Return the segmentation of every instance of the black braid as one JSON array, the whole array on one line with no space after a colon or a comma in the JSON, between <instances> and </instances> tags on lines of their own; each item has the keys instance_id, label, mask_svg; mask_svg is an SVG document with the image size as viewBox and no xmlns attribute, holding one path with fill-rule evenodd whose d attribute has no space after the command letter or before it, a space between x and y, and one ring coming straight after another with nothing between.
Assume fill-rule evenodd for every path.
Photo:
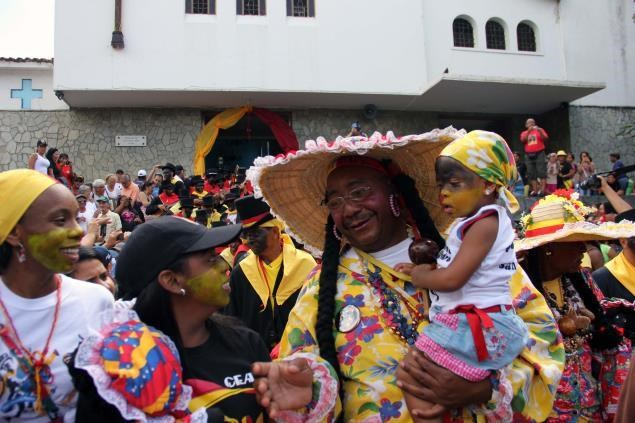
<instances>
[{"instance_id":1,"label":"black braid","mask_svg":"<svg viewBox=\"0 0 635 423\"><path fill-rule=\"evenodd\" d=\"M591 288L585 280L581 272L577 272L564 275L572 284L582 299L584 306L592 312L595 316L593 323L593 328L591 341L591 346L595 349L601 350L615 348L620 342L622 337L620 336L615 328L610 322L608 317L602 308ZM534 248L528 252L526 259L522 263L525 271L536 288L546 297L543 285L543 280L539 268L539 248Z\"/></svg>"},{"instance_id":2,"label":"black braid","mask_svg":"<svg viewBox=\"0 0 635 423\"><path fill-rule=\"evenodd\" d=\"M391 180L400 194L412 216L422 237L430 239L437 243L440 250L445 246L445 240L440 234L422 200L416 187L415 182L412 178L402 173L400 173Z\"/></svg>"},{"instance_id":3,"label":"black braid","mask_svg":"<svg viewBox=\"0 0 635 423\"><path fill-rule=\"evenodd\" d=\"M617 347L623 338L618 332L616 328L612 325L609 319L593 291L583 276L581 272L578 272L565 275L570 281L580 296L586 308L590 310L595 316L593 323L592 337L590 342L592 347L597 350L602 350L611 349Z\"/></svg>"},{"instance_id":4,"label":"black braid","mask_svg":"<svg viewBox=\"0 0 635 423\"><path fill-rule=\"evenodd\" d=\"M341 242L335 236L334 231L335 225L333 219L329 216L325 229L326 231L324 249L322 259L322 264L319 282L318 307L317 319L315 328L317 340L320 351L320 356L326 360L333 368L337 375L340 383L340 398L344 402L343 391L343 386L344 382L341 372L335 346L334 328L335 308L335 298L337 291L337 278L339 262Z\"/></svg>"},{"instance_id":5,"label":"black braid","mask_svg":"<svg viewBox=\"0 0 635 423\"><path fill-rule=\"evenodd\" d=\"M12 247L6 242L0 244L0 274L2 274L4 270L8 267L12 254Z\"/></svg>"}]
</instances>

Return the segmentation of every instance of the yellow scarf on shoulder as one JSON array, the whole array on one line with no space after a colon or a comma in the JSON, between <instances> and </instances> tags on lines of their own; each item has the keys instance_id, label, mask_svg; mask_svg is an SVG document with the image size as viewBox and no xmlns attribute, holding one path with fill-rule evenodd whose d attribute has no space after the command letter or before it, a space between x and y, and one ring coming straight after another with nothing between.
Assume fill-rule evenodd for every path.
<instances>
[{"instance_id":1,"label":"yellow scarf on shoulder","mask_svg":"<svg viewBox=\"0 0 635 423\"><path fill-rule=\"evenodd\" d=\"M623 251L621 253L604 265L616 279L630 292L635 296L635 265L629 262Z\"/></svg>"},{"instance_id":2,"label":"yellow scarf on shoulder","mask_svg":"<svg viewBox=\"0 0 635 423\"><path fill-rule=\"evenodd\" d=\"M311 255L301 250L296 249L288 235L282 234L283 245L282 254L283 276L275 296L275 302L274 304L273 292L269 292L266 276L262 272L258 257L251 250L248 254L239 264L241 269L261 300L263 305L263 309L270 303L277 305L281 305L303 285L309 274L317 264ZM275 280L269 281L270 289L273 291Z\"/></svg>"}]
</instances>

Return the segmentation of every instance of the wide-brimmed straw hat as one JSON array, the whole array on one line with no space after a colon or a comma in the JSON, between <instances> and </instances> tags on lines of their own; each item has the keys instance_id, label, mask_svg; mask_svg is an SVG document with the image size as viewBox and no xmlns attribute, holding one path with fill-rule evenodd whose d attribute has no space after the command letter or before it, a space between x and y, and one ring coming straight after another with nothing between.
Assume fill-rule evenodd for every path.
<instances>
[{"instance_id":1,"label":"wide-brimmed straw hat","mask_svg":"<svg viewBox=\"0 0 635 423\"><path fill-rule=\"evenodd\" d=\"M514 245L517 252L531 249L554 242L582 242L598 240L608 240L635 236L635 223L625 220L618 223L610 222L599 224L585 221L586 216L594 211L578 200L578 194L570 190L559 190L536 202L532 207L530 213L521 218L522 236Z\"/></svg>"},{"instance_id":2,"label":"wide-brimmed straw hat","mask_svg":"<svg viewBox=\"0 0 635 423\"><path fill-rule=\"evenodd\" d=\"M445 129L438 129L422 134L396 137L391 131L384 135L377 132L368 138L359 136L345 138L339 137L332 143L321 137L316 140L306 141L305 149L274 157L270 156L257 158L252 166L247 172L247 178L252 181L255 195L263 197L270 206L273 214L285 222L287 231L313 252L319 252L323 247L325 226L329 211L320 204L325 196L327 177L337 159L349 155L362 155L380 160L387 159L398 165L402 172L414 179L418 191L438 229L442 231L449 222L449 218L442 210L439 204L434 165L437 157L443 148L451 141L465 135L465 131L449 127Z\"/></svg>"}]
</instances>

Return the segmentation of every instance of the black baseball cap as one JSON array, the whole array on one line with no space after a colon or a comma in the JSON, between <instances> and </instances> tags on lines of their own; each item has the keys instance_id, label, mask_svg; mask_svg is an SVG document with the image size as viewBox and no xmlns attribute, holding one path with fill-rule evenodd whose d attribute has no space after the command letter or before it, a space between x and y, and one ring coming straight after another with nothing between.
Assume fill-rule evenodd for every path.
<instances>
[{"instance_id":1,"label":"black baseball cap","mask_svg":"<svg viewBox=\"0 0 635 423\"><path fill-rule=\"evenodd\" d=\"M209 229L186 219L172 216L167 216L147 222L135 229L128 239L118 258L115 275L122 295L124 299L131 299L137 297L157 276L160 272L168 267L182 256L191 253L210 249L228 244L235 240L243 227L239 224Z\"/></svg>"},{"instance_id":2,"label":"black baseball cap","mask_svg":"<svg viewBox=\"0 0 635 423\"><path fill-rule=\"evenodd\" d=\"M36 144L37 147L44 146L48 146L47 142L42 140L38 140Z\"/></svg>"}]
</instances>

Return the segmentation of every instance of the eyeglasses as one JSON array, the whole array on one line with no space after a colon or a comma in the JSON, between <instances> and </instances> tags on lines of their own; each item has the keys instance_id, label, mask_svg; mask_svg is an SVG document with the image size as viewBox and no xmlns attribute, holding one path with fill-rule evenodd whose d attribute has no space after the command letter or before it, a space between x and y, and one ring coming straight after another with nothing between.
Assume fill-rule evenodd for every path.
<instances>
[{"instance_id":1,"label":"eyeglasses","mask_svg":"<svg viewBox=\"0 0 635 423\"><path fill-rule=\"evenodd\" d=\"M324 200L321 203L322 206L326 206L330 211L335 211L340 209L344 206L346 201L349 201L353 203L358 203L364 201L371 193L372 195L373 189L369 186L364 186L355 188L349 191L348 195L332 197Z\"/></svg>"}]
</instances>

